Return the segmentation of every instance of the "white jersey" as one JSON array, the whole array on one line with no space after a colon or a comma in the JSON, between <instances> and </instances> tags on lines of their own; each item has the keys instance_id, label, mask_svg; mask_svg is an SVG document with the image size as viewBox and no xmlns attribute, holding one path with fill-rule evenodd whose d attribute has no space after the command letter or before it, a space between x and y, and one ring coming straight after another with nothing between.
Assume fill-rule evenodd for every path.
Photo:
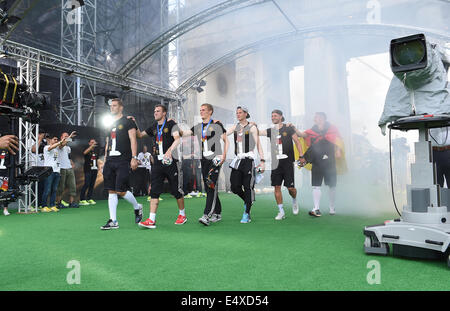
<instances>
[{"instance_id":1,"label":"white jersey","mask_svg":"<svg viewBox=\"0 0 450 311\"><path fill-rule=\"evenodd\" d=\"M53 172L60 173L60 155L59 148L57 147L51 150L49 150L50 145L48 145L44 147L44 166L51 167L53 168Z\"/></svg>"},{"instance_id":2,"label":"white jersey","mask_svg":"<svg viewBox=\"0 0 450 311\"><path fill-rule=\"evenodd\" d=\"M71 152L71 148L68 146L64 146L63 148L59 149L60 154L60 158L61 168L64 169L71 169L72 167L69 155Z\"/></svg>"},{"instance_id":3,"label":"white jersey","mask_svg":"<svg viewBox=\"0 0 450 311\"><path fill-rule=\"evenodd\" d=\"M138 167L144 167L148 169L149 171L151 168L151 163L150 159L151 155L149 152L143 153L145 152L140 152L138 155L138 161L142 162L140 163Z\"/></svg>"}]
</instances>

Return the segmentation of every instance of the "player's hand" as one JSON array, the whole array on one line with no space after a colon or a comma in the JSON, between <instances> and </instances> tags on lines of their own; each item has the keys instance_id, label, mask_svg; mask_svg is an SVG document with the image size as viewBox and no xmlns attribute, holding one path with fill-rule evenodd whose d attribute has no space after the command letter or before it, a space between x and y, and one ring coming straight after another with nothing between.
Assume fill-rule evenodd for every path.
<instances>
[{"instance_id":1,"label":"player's hand","mask_svg":"<svg viewBox=\"0 0 450 311\"><path fill-rule=\"evenodd\" d=\"M14 150L18 151L19 142L17 137L14 135L7 135L0 137L0 149L4 149L8 150L9 153L13 155L17 155L16 154Z\"/></svg>"},{"instance_id":2,"label":"player's hand","mask_svg":"<svg viewBox=\"0 0 450 311\"><path fill-rule=\"evenodd\" d=\"M133 158L132 159L130 164L132 171L133 169L133 171L137 169L138 165L138 160L137 160Z\"/></svg>"},{"instance_id":3,"label":"player's hand","mask_svg":"<svg viewBox=\"0 0 450 311\"><path fill-rule=\"evenodd\" d=\"M222 155L221 158L221 162L220 160L219 166L221 166L226 160L226 155Z\"/></svg>"},{"instance_id":4,"label":"player's hand","mask_svg":"<svg viewBox=\"0 0 450 311\"><path fill-rule=\"evenodd\" d=\"M172 158L172 155L170 150L169 150L165 153L164 157L167 158Z\"/></svg>"},{"instance_id":5,"label":"player's hand","mask_svg":"<svg viewBox=\"0 0 450 311\"><path fill-rule=\"evenodd\" d=\"M127 116L127 119L130 119L134 122L136 122L135 117L133 116Z\"/></svg>"},{"instance_id":6,"label":"player's hand","mask_svg":"<svg viewBox=\"0 0 450 311\"><path fill-rule=\"evenodd\" d=\"M256 167L259 168L261 173L264 173L265 169L265 165L264 162L262 162Z\"/></svg>"},{"instance_id":7,"label":"player's hand","mask_svg":"<svg viewBox=\"0 0 450 311\"><path fill-rule=\"evenodd\" d=\"M69 138L75 137L76 135L76 131L73 131L69 136Z\"/></svg>"}]
</instances>

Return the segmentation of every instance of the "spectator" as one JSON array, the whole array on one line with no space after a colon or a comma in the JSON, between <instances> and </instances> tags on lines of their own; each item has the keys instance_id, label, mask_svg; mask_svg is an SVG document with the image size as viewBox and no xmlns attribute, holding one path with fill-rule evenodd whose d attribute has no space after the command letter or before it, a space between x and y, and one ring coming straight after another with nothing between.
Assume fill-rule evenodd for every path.
<instances>
[{"instance_id":1,"label":"spectator","mask_svg":"<svg viewBox=\"0 0 450 311\"><path fill-rule=\"evenodd\" d=\"M92 198L93 191L95 184L97 178L98 170L99 149L97 141L93 138L89 140L89 147L83 151L84 159L84 164L83 168L84 172L84 184L81 190L80 197L80 205L92 205L97 204ZM85 195L87 190L87 196Z\"/></svg>"},{"instance_id":2,"label":"spectator","mask_svg":"<svg viewBox=\"0 0 450 311\"><path fill-rule=\"evenodd\" d=\"M61 141L58 142L58 137L55 135L50 135L47 141L47 146L44 147L44 166L52 167L52 174L46 178L42 199L39 206L42 206L41 212L50 212L52 211L57 212L60 210L55 206L56 191L59 183L60 177L60 157L59 148L63 142ZM50 209L47 204L50 197Z\"/></svg>"},{"instance_id":3,"label":"spectator","mask_svg":"<svg viewBox=\"0 0 450 311\"><path fill-rule=\"evenodd\" d=\"M44 156L43 152L44 148L47 144L47 140L48 136L41 128L38 135L38 141L37 143L32 139L27 149L31 151L30 162L30 166L45 166ZM36 200L38 206L41 200L43 193L45 184L45 180L43 180L38 182L38 194ZM37 211L37 207L30 206L31 212ZM36 147L37 149L37 157L36 154Z\"/></svg>"},{"instance_id":4,"label":"spectator","mask_svg":"<svg viewBox=\"0 0 450 311\"><path fill-rule=\"evenodd\" d=\"M59 202L57 207L62 208L68 207L73 208L77 208L80 206L74 201L76 194L76 184L74 170L73 168L74 166L73 162L70 158L71 148L67 144L72 141L72 137L76 136L76 132L72 132L70 135L65 131L61 136L61 144L59 148L60 150L60 163L61 167L60 174L61 176L58 188L57 189L56 200ZM69 203L62 200L62 195L67 188L69 192Z\"/></svg>"}]
</instances>

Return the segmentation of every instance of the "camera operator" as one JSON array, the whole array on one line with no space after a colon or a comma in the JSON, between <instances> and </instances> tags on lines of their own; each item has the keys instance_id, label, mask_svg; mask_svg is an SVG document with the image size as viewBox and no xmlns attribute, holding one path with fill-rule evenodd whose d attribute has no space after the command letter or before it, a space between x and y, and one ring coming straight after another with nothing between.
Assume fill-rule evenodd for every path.
<instances>
[{"instance_id":1,"label":"camera operator","mask_svg":"<svg viewBox=\"0 0 450 311\"><path fill-rule=\"evenodd\" d=\"M17 137L13 135L6 135L0 137L0 184L1 190L5 191L8 190L8 185L9 171L6 166L9 161L8 156L9 154L16 155L15 151L18 151L18 147L19 143ZM3 209L3 214L6 216L10 215L6 205L5 205Z\"/></svg>"},{"instance_id":2,"label":"camera operator","mask_svg":"<svg viewBox=\"0 0 450 311\"><path fill-rule=\"evenodd\" d=\"M17 154L14 152L19 150L18 148L19 144L18 139L15 135L6 135L0 137L0 150L5 149L3 150L7 150L10 154L15 155Z\"/></svg>"}]
</instances>

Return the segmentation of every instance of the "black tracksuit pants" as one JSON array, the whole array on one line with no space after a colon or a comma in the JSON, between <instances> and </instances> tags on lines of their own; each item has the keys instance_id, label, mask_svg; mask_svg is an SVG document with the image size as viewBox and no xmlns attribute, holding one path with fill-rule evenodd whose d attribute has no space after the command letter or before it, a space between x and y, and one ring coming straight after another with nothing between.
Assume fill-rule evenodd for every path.
<instances>
[{"instance_id":1,"label":"black tracksuit pants","mask_svg":"<svg viewBox=\"0 0 450 311\"><path fill-rule=\"evenodd\" d=\"M250 210L252 205L255 200L255 194L254 190L255 182L255 175L254 160L250 158L241 159L237 170L233 168L230 177L231 187L231 191L239 196L244 202L246 206L246 213L250 214Z\"/></svg>"},{"instance_id":2,"label":"black tracksuit pants","mask_svg":"<svg viewBox=\"0 0 450 311\"><path fill-rule=\"evenodd\" d=\"M222 208L220 200L218 194L218 187L217 182L219 174L221 168L214 165L212 160L202 159L201 162L201 167L204 185L207 196L206 199L206 205L204 211L204 215L208 215L209 217L213 214L221 214ZM215 171L213 175L213 180L215 185L214 189L210 188L207 183L208 175L211 169L214 169Z\"/></svg>"}]
</instances>

